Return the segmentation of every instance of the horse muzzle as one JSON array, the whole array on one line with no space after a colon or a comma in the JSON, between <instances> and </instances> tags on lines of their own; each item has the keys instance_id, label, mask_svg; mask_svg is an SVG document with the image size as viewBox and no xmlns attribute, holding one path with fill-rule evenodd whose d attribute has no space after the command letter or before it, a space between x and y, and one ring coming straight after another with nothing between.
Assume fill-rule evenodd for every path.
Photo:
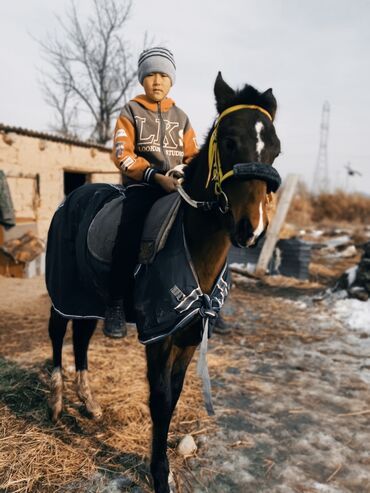
<instances>
[{"instance_id":1,"label":"horse muzzle","mask_svg":"<svg viewBox=\"0 0 370 493\"><path fill-rule=\"evenodd\" d=\"M260 229L253 229L253 228L250 222L247 218L244 218L239 221L235 227L234 231L230 234L230 238L233 245L238 248L252 248L256 246L260 238L262 238L266 232L267 224L261 225Z\"/></svg>"}]
</instances>

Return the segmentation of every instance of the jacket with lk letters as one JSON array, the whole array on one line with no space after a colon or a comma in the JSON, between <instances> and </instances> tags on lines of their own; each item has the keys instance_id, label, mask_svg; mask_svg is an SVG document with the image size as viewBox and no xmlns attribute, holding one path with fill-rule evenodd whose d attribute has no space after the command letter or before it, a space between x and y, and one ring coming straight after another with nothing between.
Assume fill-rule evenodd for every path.
<instances>
[{"instance_id":1,"label":"jacket with lk letters","mask_svg":"<svg viewBox=\"0 0 370 493\"><path fill-rule=\"evenodd\" d=\"M151 184L156 172L165 173L179 164L188 164L198 151L195 135L187 116L181 109L177 107L172 99L166 98L160 102L151 102L144 94L136 97L124 106L116 123L113 148L113 159L117 167L122 171L124 183L143 181Z\"/></svg>"}]
</instances>

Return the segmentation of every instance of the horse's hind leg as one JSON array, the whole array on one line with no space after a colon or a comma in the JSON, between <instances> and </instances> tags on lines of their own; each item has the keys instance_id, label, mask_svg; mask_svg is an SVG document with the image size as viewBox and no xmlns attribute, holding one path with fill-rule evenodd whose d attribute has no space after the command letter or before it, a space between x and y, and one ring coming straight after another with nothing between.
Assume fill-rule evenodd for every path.
<instances>
[{"instance_id":1,"label":"horse's hind leg","mask_svg":"<svg viewBox=\"0 0 370 493\"><path fill-rule=\"evenodd\" d=\"M73 320L73 342L75 359L76 373L76 383L77 395L85 406L87 412L93 417L99 419L102 415L102 410L100 406L93 396L89 385L88 376L88 357L87 355L89 343L96 327L96 320L87 319L83 320Z\"/></svg>"},{"instance_id":2,"label":"horse's hind leg","mask_svg":"<svg viewBox=\"0 0 370 493\"><path fill-rule=\"evenodd\" d=\"M53 350L53 369L51 377L50 391L50 395L48 403L51 419L54 423L58 421L62 412L63 387L62 366L62 351L63 341L66 331L68 320L57 313L52 306L51 309L48 328Z\"/></svg>"}]
</instances>

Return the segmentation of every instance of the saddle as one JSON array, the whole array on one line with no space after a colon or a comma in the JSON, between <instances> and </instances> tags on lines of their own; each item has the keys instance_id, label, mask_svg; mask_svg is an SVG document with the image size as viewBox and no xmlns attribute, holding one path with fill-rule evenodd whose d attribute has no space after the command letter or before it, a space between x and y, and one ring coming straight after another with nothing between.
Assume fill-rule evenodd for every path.
<instances>
[{"instance_id":1,"label":"saddle","mask_svg":"<svg viewBox=\"0 0 370 493\"><path fill-rule=\"evenodd\" d=\"M167 241L170 232L178 213L181 202L181 196L177 193L172 193L163 197L156 202L151 209L145 222L141 241L141 245L139 253L139 264L152 264L156 256L164 247Z\"/></svg>"},{"instance_id":2,"label":"saddle","mask_svg":"<svg viewBox=\"0 0 370 493\"><path fill-rule=\"evenodd\" d=\"M180 195L176 193L172 193L161 198L154 204L147 217L144 227L139 255L139 263L148 264L152 263L158 252L163 249L167 240L170 231L179 210L181 199ZM87 245L89 253L94 257L94 259L105 264L110 264L112 259L112 252L121 217L123 201L126 198L122 195L105 204L92 220L87 233Z\"/></svg>"}]
</instances>

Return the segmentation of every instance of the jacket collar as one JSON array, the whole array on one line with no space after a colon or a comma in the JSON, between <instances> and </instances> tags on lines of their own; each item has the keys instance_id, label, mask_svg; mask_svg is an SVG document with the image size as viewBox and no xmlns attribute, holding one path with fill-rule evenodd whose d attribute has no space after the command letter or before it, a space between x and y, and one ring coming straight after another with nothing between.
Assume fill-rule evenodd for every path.
<instances>
[{"instance_id":1,"label":"jacket collar","mask_svg":"<svg viewBox=\"0 0 370 493\"><path fill-rule=\"evenodd\" d=\"M156 112L158 111L158 103L150 101L146 95L142 94L137 96L132 100L136 102L137 102L143 106L147 109L151 111ZM166 98L160 102L160 108L161 112L167 112L171 107L175 105L175 102L170 98Z\"/></svg>"}]
</instances>

